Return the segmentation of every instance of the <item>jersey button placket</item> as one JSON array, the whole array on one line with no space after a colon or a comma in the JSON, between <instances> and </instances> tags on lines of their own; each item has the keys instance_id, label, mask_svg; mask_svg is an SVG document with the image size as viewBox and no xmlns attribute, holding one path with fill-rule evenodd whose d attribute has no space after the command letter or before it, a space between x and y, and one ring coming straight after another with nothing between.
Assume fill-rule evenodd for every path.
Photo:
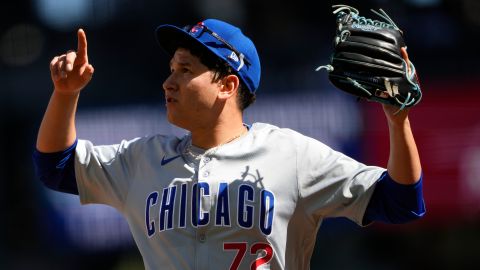
<instances>
[{"instance_id":1,"label":"jersey button placket","mask_svg":"<svg viewBox=\"0 0 480 270\"><path fill-rule=\"evenodd\" d=\"M201 243L205 243L207 238L205 234L206 233L199 233L198 236L198 241Z\"/></svg>"},{"instance_id":2,"label":"jersey button placket","mask_svg":"<svg viewBox=\"0 0 480 270\"><path fill-rule=\"evenodd\" d=\"M207 233L204 227L197 230L197 265L198 269L205 270L211 269L211 266L209 262L209 256L210 248L207 241Z\"/></svg>"},{"instance_id":3,"label":"jersey button placket","mask_svg":"<svg viewBox=\"0 0 480 270\"><path fill-rule=\"evenodd\" d=\"M207 157L203 157L201 161L201 171L202 171L199 175L204 178L208 178L210 176L210 172L208 167L210 167L211 166L206 166L212 161L211 157L205 156Z\"/></svg>"},{"instance_id":4,"label":"jersey button placket","mask_svg":"<svg viewBox=\"0 0 480 270\"><path fill-rule=\"evenodd\" d=\"M198 269L211 269L209 258L210 258L209 252L211 251L209 245L207 234L210 226L212 222L212 204L211 200L213 196L213 192L211 184L211 179L208 178L211 177L212 157L204 156L200 162L199 174L199 182L208 182L210 186L210 195L201 199L209 200L207 201L202 201L202 211L210 213L210 220L208 225L199 227L197 229L197 241L198 253L197 263Z\"/></svg>"}]
</instances>

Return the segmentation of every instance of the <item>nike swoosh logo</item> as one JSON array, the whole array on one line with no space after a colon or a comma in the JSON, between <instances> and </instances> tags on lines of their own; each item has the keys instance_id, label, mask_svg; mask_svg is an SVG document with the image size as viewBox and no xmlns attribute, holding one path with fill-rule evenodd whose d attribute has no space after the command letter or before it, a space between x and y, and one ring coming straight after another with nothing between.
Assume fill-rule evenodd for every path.
<instances>
[{"instance_id":1,"label":"nike swoosh logo","mask_svg":"<svg viewBox=\"0 0 480 270\"><path fill-rule=\"evenodd\" d=\"M165 159L166 155L165 157L165 154L161 161L161 166L163 166L169 163L179 157L181 156L179 155L169 158Z\"/></svg>"}]
</instances>

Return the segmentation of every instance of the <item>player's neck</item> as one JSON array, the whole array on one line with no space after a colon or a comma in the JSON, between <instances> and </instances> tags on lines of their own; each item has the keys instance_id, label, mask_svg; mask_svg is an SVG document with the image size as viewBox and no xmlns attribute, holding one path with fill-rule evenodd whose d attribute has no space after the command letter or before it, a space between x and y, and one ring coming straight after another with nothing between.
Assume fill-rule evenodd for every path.
<instances>
[{"instance_id":1,"label":"player's neck","mask_svg":"<svg viewBox=\"0 0 480 270\"><path fill-rule=\"evenodd\" d=\"M248 132L247 128L243 124L241 117L240 120L225 122L220 121L214 125L206 127L201 127L191 131L192 137L192 145L199 147L203 149L208 149L231 142Z\"/></svg>"}]
</instances>

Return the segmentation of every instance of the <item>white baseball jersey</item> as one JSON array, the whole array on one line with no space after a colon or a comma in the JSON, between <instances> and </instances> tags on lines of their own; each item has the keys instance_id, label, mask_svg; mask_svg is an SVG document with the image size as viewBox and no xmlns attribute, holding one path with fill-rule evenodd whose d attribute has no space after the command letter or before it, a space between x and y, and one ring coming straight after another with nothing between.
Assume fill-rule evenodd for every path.
<instances>
[{"instance_id":1,"label":"white baseball jersey","mask_svg":"<svg viewBox=\"0 0 480 270\"><path fill-rule=\"evenodd\" d=\"M103 146L93 146L90 141L79 140L76 149L75 171L81 203L100 203L113 206L125 216L143 258L146 269L305 269L309 269L311 256L315 243L317 231L324 218L344 216L360 224L377 180L386 169L362 164L332 149L318 141L288 129L283 129L267 124L255 123L245 135L227 144L205 151L191 146L191 136L181 138L159 135L124 141L117 145Z\"/></svg>"}]
</instances>

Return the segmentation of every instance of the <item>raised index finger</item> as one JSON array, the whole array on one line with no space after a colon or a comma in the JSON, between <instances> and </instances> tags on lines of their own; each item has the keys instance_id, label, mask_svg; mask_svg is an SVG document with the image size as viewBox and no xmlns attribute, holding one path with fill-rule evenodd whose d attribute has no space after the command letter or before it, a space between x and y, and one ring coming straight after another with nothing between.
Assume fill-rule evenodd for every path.
<instances>
[{"instance_id":1,"label":"raised index finger","mask_svg":"<svg viewBox=\"0 0 480 270\"><path fill-rule=\"evenodd\" d=\"M81 62L86 63L88 62L87 45L87 41L85 31L84 33L83 29L79 29L77 33L78 37L77 57Z\"/></svg>"}]
</instances>

